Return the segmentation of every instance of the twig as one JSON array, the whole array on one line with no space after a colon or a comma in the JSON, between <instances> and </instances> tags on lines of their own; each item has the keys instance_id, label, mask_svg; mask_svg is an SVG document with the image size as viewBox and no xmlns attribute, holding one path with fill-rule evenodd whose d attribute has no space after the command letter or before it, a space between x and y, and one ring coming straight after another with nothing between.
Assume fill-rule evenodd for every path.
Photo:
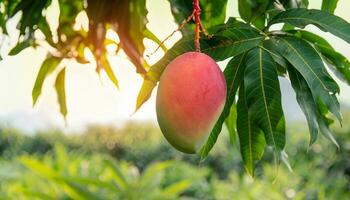
<instances>
[{"instance_id":1,"label":"twig","mask_svg":"<svg viewBox=\"0 0 350 200\"><path fill-rule=\"evenodd\" d=\"M201 10L199 3L199 0L193 0L193 11L190 16L188 16L186 20L184 20L180 26L168 36L163 40L161 42L157 47L151 54L147 55L147 57L149 57L156 53L164 43L166 41L171 37L178 31L182 30L187 23L193 18L194 18L195 22L195 37L194 41L195 51L200 52L200 41L199 43L200 37L200 29L206 37L211 38L212 36L208 34L206 30L202 24L200 20L200 16Z\"/></svg>"},{"instance_id":2,"label":"twig","mask_svg":"<svg viewBox=\"0 0 350 200\"><path fill-rule=\"evenodd\" d=\"M206 37L210 39L210 37L211 39L213 35L208 34L208 33L202 23L200 21L200 24L201 30Z\"/></svg>"},{"instance_id":3,"label":"twig","mask_svg":"<svg viewBox=\"0 0 350 200\"><path fill-rule=\"evenodd\" d=\"M159 49L164 43L166 41L171 37L178 31L182 30L185 25L194 17L195 13L194 10L191 15L185 20L184 20L180 26L169 35L163 40L161 42L155 50L149 55L147 55L148 57L151 56L159 50Z\"/></svg>"},{"instance_id":4,"label":"twig","mask_svg":"<svg viewBox=\"0 0 350 200\"><path fill-rule=\"evenodd\" d=\"M200 18L201 8L200 10L199 0L193 0L193 10L195 21L195 37L194 42L195 50L198 52L200 52L200 44L199 40L200 38L200 34L199 34L201 26Z\"/></svg>"}]
</instances>

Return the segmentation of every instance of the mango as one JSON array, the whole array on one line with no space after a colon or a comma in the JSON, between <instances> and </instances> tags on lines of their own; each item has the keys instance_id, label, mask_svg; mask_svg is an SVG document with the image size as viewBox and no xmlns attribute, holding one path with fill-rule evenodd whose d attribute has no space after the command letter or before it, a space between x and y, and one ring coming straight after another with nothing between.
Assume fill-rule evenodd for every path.
<instances>
[{"instance_id":1,"label":"mango","mask_svg":"<svg viewBox=\"0 0 350 200\"><path fill-rule=\"evenodd\" d=\"M161 76L158 88L156 100L156 110L158 123L163 134L169 143L178 150L185 153L196 153L207 139L222 111L226 100L226 84L224 76L218 65L212 58L205 54L197 52L188 52L179 56L169 63Z\"/></svg>"}]
</instances>

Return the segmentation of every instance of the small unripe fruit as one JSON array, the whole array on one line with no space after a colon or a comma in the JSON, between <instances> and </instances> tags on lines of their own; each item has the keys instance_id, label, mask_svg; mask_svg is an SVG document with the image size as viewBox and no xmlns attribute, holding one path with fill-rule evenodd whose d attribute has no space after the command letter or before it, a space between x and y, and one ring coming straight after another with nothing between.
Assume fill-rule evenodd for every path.
<instances>
[{"instance_id":1,"label":"small unripe fruit","mask_svg":"<svg viewBox=\"0 0 350 200\"><path fill-rule=\"evenodd\" d=\"M169 143L179 150L186 153L196 153L206 140L222 111L226 100L226 83L222 72L216 62L210 57L205 54L197 52L188 52L177 57L166 67L160 79L157 95L156 104L157 117L159 125L165 137Z\"/></svg>"}]
</instances>

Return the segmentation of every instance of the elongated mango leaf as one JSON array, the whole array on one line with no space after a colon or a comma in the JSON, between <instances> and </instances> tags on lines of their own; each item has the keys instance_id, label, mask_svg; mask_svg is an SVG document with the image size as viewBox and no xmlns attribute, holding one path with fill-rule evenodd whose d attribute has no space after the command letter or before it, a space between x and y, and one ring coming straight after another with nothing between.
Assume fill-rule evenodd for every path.
<instances>
[{"instance_id":1,"label":"elongated mango leaf","mask_svg":"<svg viewBox=\"0 0 350 200\"><path fill-rule=\"evenodd\" d=\"M326 122L330 120L324 116L323 116L320 114L318 114L318 121L320 129L320 132L338 148L339 151L340 147L338 143L335 139L333 135L331 129L330 131L329 124Z\"/></svg>"},{"instance_id":2,"label":"elongated mango leaf","mask_svg":"<svg viewBox=\"0 0 350 200\"><path fill-rule=\"evenodd\" d=\"M300 73L295 69L293 67L289 66L288 68L288 72L291 83L293 88L296 93L296 95L297 101L301 108L307 120L310 134L310 146L315 142L318 136L319 127L318 125L317 108L313 99L312 94L307 84L307 83Z\"/></svg>"},{"instance_id":3,"label":"elongated mango leaf","mask_svg":"<svg viewBox=\"0 0 350 200\"><path fill-rule=\"evenodd\" d=\"M303 30L289 30L288 33L291 33L298 37L306 40L312 43L313 44L321 45L323 46L327 46L328 48L332 48L332 47L329 42L320 36L311 32Z\"/></svg>"},{"instance_id":4,"label":"elongated mango leaf","mask_svg":"<svg viewBox=\"0 0 350 200\"><path fill-rule=\"evenodd\" d=\"M117 79L109 62L105 54L103 55L102 55L101 59L101 63L102 67L105 71L108 77L117 88L119 88L119 84Z\"/></svg>"},{"instance_id":5,"label":"elongated mango leaf","mask_svg":"<svg viewBox=\"0 0 350 200\"><path fill-rule=\"evenodd\" d=\"M299 71L306 81L312 92L314 99L318 99L337 117L340 122L342 118L339 110L340 108L339 103L334 94L339 92L339 88L337 84L331 77L326 70L324 65L320 56L317 52L310 44L303 40L299 39L295 37L278 37L277 40L274 40L275 47L284 58L286 59Z\"/></svg>"},{"instance_id":6,"label":"elongated mango leaf","mask_svg":"<svg viewBox=\"0 0 350 200\"><path fill-rule=\"evenodd\" d=\"M8 32L6 26L6 20L5 13L0 12L0 28L3 33L3 34L8 35Z\"/></svg>"},{"instance_id":7,"label":"elongated mango leaf","mask_svg":"<svg viewBox=\"0 0 350 200\"><path fill-rule=\"evenodd\" d=\"M297 9L291 9L280 13L270 20L268 26L278 23L287 23L300 28L304 28L307 25L312 24L324 31L327 31L338 37L339 37L349 43L350 43L350 23L341 18L331 14L327 12L322 11L313 9L308 9L301 8Z\"/></svg>"},{"instance_id":8,"label":"elongated mango leaf","mask_svg":"<svg viewBox=\"0 0 350 200\"><path fill-rule=\"evenodd\" d=\"M21 11L22 12L22 16L18 25L18 29L20 30L20 35L24 35L27 28L28 28L32 29L29 31L34 32L33 26L37 24L43 16L41 11L42 11L52 2L48 0L43 0L41 1L20 1L16 6L14 9L11 17L13 17L16 13Z\"/></svg>"},{"instance_id":9,"label":"elongated mango leaf","mask_svg":"<svg viewBox=\"0 0 350 200\"><path fill-rule=\"evenodd\" d=\"M2 12L5 18L3 22L2 27L6 26L6 22L16 17L19 20L16 23L16 27L19 31L19 36L17 41L17 45L9 53L9 55L16 55L28 47L36 45L36 40L34 32L39 28L43 28L41 21L44 20L43 14L46 8L51 4L51 0L33 1L30 0L26 1L7 1L6 5L2 0ZM5 28L5 34L10 36L12 32L8 33ZM21 13L21 16L16 15L17 13Z\"/></svg>"},{"instance_id":10,"label":"elongated mango leaf","mask_svg":"<svg viewBox=\"0 0 350 200\"><path fill-rule=\"evenodd\" d=\"M32 92L33 106L36 104L37 100L41 93L43 84L47 76L51 74L57 67L61 61L61 58L50 56L48 56L42 64L37 76Z\"/></svg>"},{"instance_id":11,"label":"elongated mango leaf","mask_svg":"<svg viewBox=\"0 0 350 200\"><path fill-rule=\"evenodd\" d=\"M217 61L220 61L233 56L237 55L250 49L260 44L263 40L263 36L258 33L255 29L246 26L242 27L241 26L237 27L228 26L223 28L216 34L212 38L208 39L203 36L200 41L202 52L207 54ZM170 49L166 53L162 59L152 66L146 75L137 99L136 106L136 110L140 108L143 103L148 100L161 75L165 68L173 59L182 54L194 50L193 41L193 35L191 35L183 38L178 42Z\"/></svg>"},{"instance_id":12,"label":"elongated mango leaf","mask_svg":"<svg viewBox=\"0 0 350 200\"><path fill-rule=\"evenodd\" d=\"M319 132L321 133L328 139L332 142L339 148L338 144L334 138L329 128L329 123L326 121L330 121L323 115L327 113L322 114L319 110L312 95L312 93L306 81L302 76L297 70L290 66L289 65L288 71L291 82L297 97L297 101L305 115L308 123L310 134L310 146L315 142L318 136Z\"/></svg>"},{"instance_id":13,"label":"elongated mango leaf","mask_svg":"<svg viewBox=\"0 0 350 200\"><path fill-rule=\"evenodd\" d=\"M268 52L275 62L277 64L286 68L288 64L285 58L279 54L279 53L274 47L273 41L269 40L265 40L262 47L261 45L260 48L261 48Z\"/></svg>"},{"instance_id":14,"label":"elongated mango leaf","mask_svg":"<svg viewBox=\"0 0 350 200\"><path fill-rule=\"evenodd\" d=\"M236 127L237 113L237 109L235 104L233 104L230 109L229 115L227 117L225 121L225 124L229 133L229 137L232 145L235 145L237 140L236 135Z\"/></svg>"},{"instance_id":15,"label":"elongated mango leaf","mask_svg":"<svg viewBox=\"0 0 350 200\"><path fill-rule=\"evenodd\" d=\"M119 24L119 27L125 27L125 31L126 30L129 32L130 38L139 52L141 54L139 55L142 59L142 52L143 54L145 48L143 42L143 34L145 29L146 31L146 25L148 21L146 17L148 12L146 8L146 0L129 0L128 3L128 7L120 7L120 4L124 3L121 1L117 2L117 7L114 8L116 9L120 8L120 10L123 10L122 13L126 13L123 9L125 9L130 12L124 16L124 20L128 19L130 21L127 25L116 16L115 17ZM122 31L118 31L118 28L117 30L119 34L119 35L123 35ZM109 1L107 1L106 5L108 6L109 5ZM113 14L113 9L112 12Z\"/></svg>"},{"instance_id":16,"label":"elongated mango leaf","mask_svg":"<svg viewBox=\"0 0 350 200\"><path fill-rule=\"evenodd\" d=\"M203 40L203 45L201 42L201 51L207 54L217 61L221 61L244 52L256 46L262 42L264 36L259 34L255 29L246 27L238 27L236 28L230 28L222 30L213 37L209 39Z\"/></svg>"},{"instance_id":17,"label":"elongated mango leaf","mask_svg":"<svg viewBox=\"0 0 350 200\"><path fill-rule=\"evenodd\" d=\"M288 155L284 150L280 152L279 156L281 159L281 160L285 165L290 172L293 173L293 170L289 162Z\"/></svg>"},{"instance_id":18,"label":"elongated mango leaf","mask_svg":"<svg viewBox=\"0 0 350 200\"><path fill-rule=\"evenodd\" d=\"M262 157L264 151L265 145L265 140L263 132L259 128L256 123L254 123L249 113L247 104L246 100L246 96L244 87L244 83L240 88L239 98L237 104L237 132L239 137L240 145L240 149L243 161L246 169L248 173L252 176L254 176L254 162Z\"/></svg>"},{"instance_id":19,"label":"elongated mango leaf","mask_svg":"<svg viewBox=\"0 0 350 200\"><path fill-rule=\"evenodd\" d=\"M56 78L55 87L58 99L58 102L60 106L60 111L61 113L64 117L65 118L67 114L66 96L65 87L65 69L67 68L63 68L59 73Z\"/></svg>"},{"instance_id":20,"label":"elongated mango leaf","mask_svg":"<svg viewBox=\"0 0 350 200\"><path fill-rule=\"evenodd\" d=\"M281 0L277 1L273 1L276 2L275 5L276 5L276 3L278 4L277 5L282 4L283 6L286 10L294 8L307 8L309 4L309 0ZM279 10L281 10L280 8Z\"/></svg>"},{"instance_id":21,"label":"elongated mango leaf","mask_svg":"<svg viewBox=\"0 0 350 200\"><path fill-rule=\"evenodd\" d=\"M38 28L41 30L44 35L46 40L51 46L55 46L55 44L52 37L53 37L50 27L47 20L43 17L44 18L41 18L38 24Z\"/></svg>"},{"instance_id":22,"label":"elongated mango leaf","mask_svg":"<svg viewBox=\"0 0 350 200\"><path fill-rule=\"evenodd\" d=\"M335 10L337 6L338 0L323 0L322 3L321 9L324 11L326 11L330 13L334 13Z\"/></svg>"},{"instance_id":23,"label":"elongated mango leaf","mask_svg":"<svg viewBox=\"0 0 350 200\"><path fill-rule=\"evenodd\" d=\"M283 151L285 144L285 121L281 103L281 94L279 84L277 71L274 60L272 58L269 53L260 48L255 48L250 50L247 56L246 68L245 72L244 81L246 101L251 118L265 134L266 143L271 146L277 151Z\"/></svg>"},{"instance_id":24,"label":"elongated mango leaf","mask_svg":"<svg viewBox=\"0 0 350 200\"><path fill-rule=\"evenodd\" d=\"M289 31L292 33L299 37L300 37L312 43L317 50L322 54L326 61L334 67L335 68L331 68L337 76L341 80L349 84L350 86L350 61L344 56L340 53L334 50L334 48L323 38L322 37L310 32L302 30L292 30L294 31Z\"/></svg>"},{"instance_id":25,"label":"elongated mango leaf","mask_svg":"<svg viewBox=\"0 0 350 200\"><path fill-rule=\"evenodd\" d=\"M30 40L26 40L21 42L20 42L14 47L10 50L9 55L12 55L13 56L18 54L23 50L30 46Z\"/></svg>"},{"instance_id":26,"label":"elongated mango leaf","mask_svg":"<svg viewBox=\"0 0 350 200\"><path fill-rule=\"evenodd\" d=\"M246 54L240 54L230 60L226 67L224 72L227 88L227 95L225 105L223 111L220 116L209 136L206 142L200 151L201 160L204 160L208 155L210 151L216 142L219 135L221 131L223 123L230 113L230 110L235 98L237 90L239 86L243 80L244 71L245 67L245 60Z\"/></svg>"},{"instance_id":27,"label":"elongated mango leaf","mask_svg":"<svg viewBox=\"0 0 350 200\"><path fill-rule=\"evenodd\" d=\"M315 45L317 49L326 59L326 61L332 65L334 70L333 70L336 76L341 80L345 82L349 85L350 85L350 62L346 57L341 54L337 52L332 48L326 47L328 46L319 45Z\"/></svg>"},{"instance_id":28,"label":"elongated mango leaf","mask_svg":"<svg viewBox=\"0 0 350 200\"><path fill-rule=\"evenodd\" d=\"M86 12L89 19L89 40L92 44L93 50L95 52L95 56L98 58L101 51L104 53L105 49L103 43L105 37L106 29L111 28L117 33L120 40L119 47L122 48L125 53L136 68L138 73L146 73L145 66L146 64L143 58L144 49L145 49L143 42L144 36L144 31L146 30L147 18L146 0L127 0L129 1L119 0L114 1L106 0L101 0L97 1L93 0L86 0L87 5Z\"/></svg>"}]
</instances>

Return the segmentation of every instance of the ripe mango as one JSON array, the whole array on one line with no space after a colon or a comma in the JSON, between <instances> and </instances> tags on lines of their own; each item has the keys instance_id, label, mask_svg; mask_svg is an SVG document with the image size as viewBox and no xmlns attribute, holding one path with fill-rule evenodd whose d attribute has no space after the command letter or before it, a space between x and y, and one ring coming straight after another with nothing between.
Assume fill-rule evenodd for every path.
<instances>
[{"instance_id":1,"label":"ripe mango","mask_svg":"<svg viewBox=\"0 0 350 200\"><path fill-rule=\"evenodd\" d=\"M157 93L156 106L157 118L161 131L169 143L177 149L185 153L196 153L206 140L209 134L213 128L223 109L226 98L226 84L224 76L218 65L212 58L205 54L197 52L187 52L174 59L165 69L160 79Z\"/></svg>"}]
</instances>

